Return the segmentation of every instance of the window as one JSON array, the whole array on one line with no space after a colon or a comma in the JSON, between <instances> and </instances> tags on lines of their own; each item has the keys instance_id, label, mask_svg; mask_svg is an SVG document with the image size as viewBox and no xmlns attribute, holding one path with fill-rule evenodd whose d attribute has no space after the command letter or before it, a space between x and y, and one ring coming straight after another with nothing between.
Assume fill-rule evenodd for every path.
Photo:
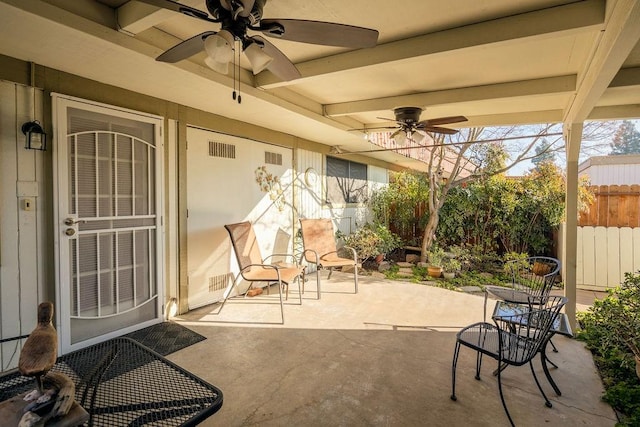
<instances>
[{"instance_id":1,"label":"window","mask_svg":"<svg viewBox=\"0 0 640 427\"><path fill-rule=\"evenodd\" d=\"M327 181L326 202L330 204L361 203L366 202L367 192L367 165L331 157L326 157L326 176Z\"/></svg>"}]
</instances>

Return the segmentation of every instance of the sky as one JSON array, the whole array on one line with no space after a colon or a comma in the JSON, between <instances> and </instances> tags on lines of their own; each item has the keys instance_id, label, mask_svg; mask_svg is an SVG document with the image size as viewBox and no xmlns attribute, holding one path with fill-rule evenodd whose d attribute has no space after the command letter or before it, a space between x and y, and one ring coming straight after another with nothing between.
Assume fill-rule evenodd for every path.
<instances>
[{"instance_id":1,"label":"sky","mask_svg":"<svg viewBox=\"0 0 640 427\"><path fill-rule=\"evenodd\" d=\"M581 163L591 157L608 155L612 150L609 145L613 138L613 134L622 121L613 121L609 122L609 131L604 133L599 141L592 141L584 139L581 147L580 162ZM520 176L525 174L535 166L531 161L523 161L515 166L506 173L510 176ZM564 170L566 159L563 152L556 155L556 164ZM636 129L640 132L640 119L630 120L634 124ZM530 139L524 139L521 141L515 141L520 145L530 142Z\"/></svg>"}]
</instances>

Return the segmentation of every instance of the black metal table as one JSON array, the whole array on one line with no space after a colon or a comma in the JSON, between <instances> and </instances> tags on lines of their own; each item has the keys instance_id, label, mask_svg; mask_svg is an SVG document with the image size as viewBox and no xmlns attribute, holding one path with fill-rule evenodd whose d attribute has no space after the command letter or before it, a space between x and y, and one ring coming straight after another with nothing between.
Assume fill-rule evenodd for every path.
<instances>
[{"instance_id":1,"label":"black metal table","mask_svg":"<svg viewBox=\"0 0 640 427\"><path fill-rule=\"evenodd\" d=\"M552 337L556 334L573 337L573 333L567 315L560 312L553 325L540 350L541 362L544 373L550 384L559 397L561 392L550 374L547 362L551 363L554 367L558 367L548 359L546 352L546 348ZM503 316L510 316L527 313L532 310L529 305L503 301L496 301L492 318ZM522 320L528 318L524 316L515 318Z\"/></svg>"},{"instance_id":2,"label":"black metal table","mask_svg":"<svg viewBox=\"0 0 640 427\"><path fill-rule=\"evenodd\" d=\"M129 338L119 337L59 357L53 370L68 375L76 384L76 401L91 415L87 425L102 426L195 426L219 410L223 402L222 391L178 366L152 350ZM34 381L14 371L0 377L0 402L34 388Z\"/></svg>"}]
</instances>

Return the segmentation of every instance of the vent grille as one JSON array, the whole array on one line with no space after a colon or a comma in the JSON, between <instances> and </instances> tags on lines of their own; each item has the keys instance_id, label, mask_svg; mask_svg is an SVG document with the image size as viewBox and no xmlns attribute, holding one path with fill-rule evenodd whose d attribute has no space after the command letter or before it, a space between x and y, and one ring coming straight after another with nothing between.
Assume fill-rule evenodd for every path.
<instances>
[{"instance_id":1,"label":"vent grille","mask_svg":"<svg viewBox=\"0 0 640 427\"><path fill-rule=\"evenodd\" d=\"M268 164L278 165L282 165L282 154L278 153L269 152L265 151L265 163Z\"/></svg>"},{"instance_id":2,"label":"vent grille","mask_svg":"<svg viewBox=\"0 0 640 427\"><path fill-rule=\"evenodd\" d=\"M235 145L214 141L209 141L209 156L215 157L235 159L236 158Z\"/></svg>"},{"instance_id":3,"label":"vent grille","mask_svg":"<svg viewBox=\"0 0 640 427\"><path fill-rule=\"evenodd\" d=\"M208 289L209 293L218 291L223 290L227 287L229 281L232 277L231 272L226 274L209 277Z\"/></svg>"}]
</instances>

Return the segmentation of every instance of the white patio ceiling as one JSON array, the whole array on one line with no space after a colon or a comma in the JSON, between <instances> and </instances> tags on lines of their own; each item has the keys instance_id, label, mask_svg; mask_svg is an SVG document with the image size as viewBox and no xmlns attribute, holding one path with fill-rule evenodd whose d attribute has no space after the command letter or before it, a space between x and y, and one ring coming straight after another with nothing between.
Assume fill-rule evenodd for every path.
<instances>
[{"instance_id":1,"label":"white patio ceiling","mask_svg":"<svg viewBox=\"0 0 640 427\"><path fill-rule=\"evenodd\" d=\"M381 33L376 48L351 50L269 39L297 65L303 78L283 83L266 71L254 77L243 59L241 106L231 99L233 79L210 70L203 63L204 53L175 64L157 63L154 58L175 43L207 30L218 30L220 26L126 0L0 0L0 53L256 125L352 151L370 149L361 134L348 129L387 124L378 117L392 118L394 106L416 106L425 108L421 119L463 114L470 119L464 126L557 122L574 123L587 118L602 119L640 117L640 5L635 0L453 0L372 1L368 0L268 0L264 10L264 18L293 18L337 22L377 29ZM372 156L410 166L400 155L378 152ZM182 0L186 4L206 11L203 0Z\"/></svg>"}]
</instances>

